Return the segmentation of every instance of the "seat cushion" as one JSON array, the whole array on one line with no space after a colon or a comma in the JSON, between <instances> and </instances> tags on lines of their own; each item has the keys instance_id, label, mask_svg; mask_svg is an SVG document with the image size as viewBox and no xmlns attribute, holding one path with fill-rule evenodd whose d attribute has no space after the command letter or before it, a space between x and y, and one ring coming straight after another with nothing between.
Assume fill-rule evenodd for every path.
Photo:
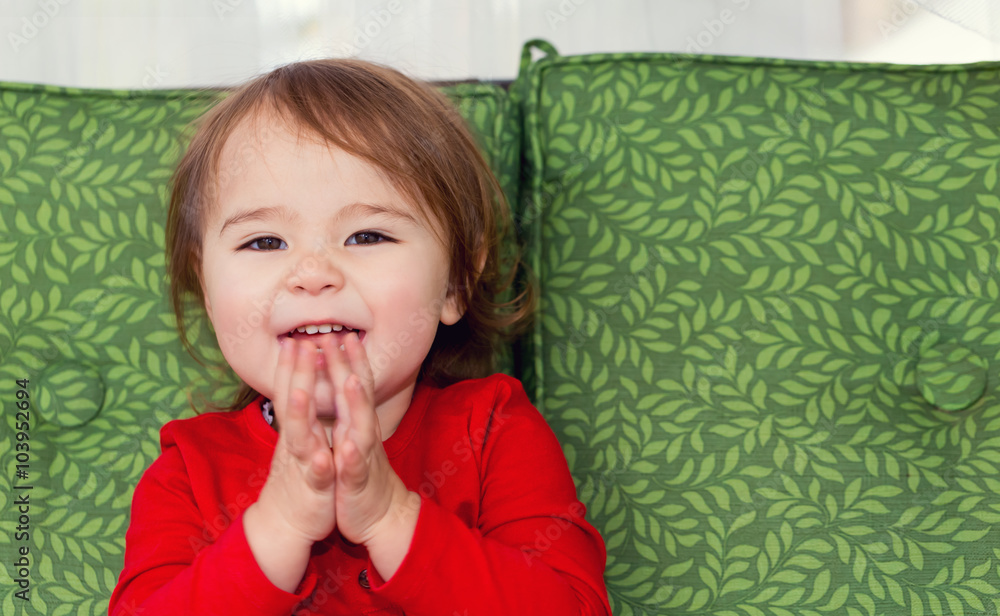
<instances>
[{"instance_id":1,"label":"seat cushion","mask_svg":"<svg viewBox=\"0 0 1000 616\"><path fill-rule=\"evenodd\" d=\"M31 493L31 601L27 613L42 613L72 604L74 613L107 614L107 602L121 566L132 491L143 471L159 455L159 429L166 421L193 414L188 400L229 401L239 384L225 365L207 320L198 320L189 334L198 353L210 362L204 370L181 347L167 295L164 240L168 179L190 136L189 124L225 95L211 90L132 91L86 90L0 82L0 375L0 396L15 401L18 379L26 379L30 402L30 463L27 479L16 479L11 471L0 476L0 492L12 495L12 485L35 485ZM488 84L462 84L443 88L473 129L512 203L516 199L520 144L516 122L504 88ZM0 440L0 456L13 459L15 416L13 409L5 415L8 436ZM15 542L2 548L5 566L13 566ZM510 371L510 352L503 367Z\"/></svg>"},{"instance_id":2,"label":"seat cushion","mask_svg":"<svg viewBox=\"0 0 1000 616\"><path fill-rule=\"evenodd\" d=\"M530 198L522 212L542 295L531 391L562 443L590 516L608 543L607 581L615 614L673 613L762 614L980 613L997 609L1000 549L1000 406L997 399L1000 344L997 261L1000 65L914 67L661 54L561 55L550 53L524 67L516 87L523 98Z\"/></svg>"}]
</instances>

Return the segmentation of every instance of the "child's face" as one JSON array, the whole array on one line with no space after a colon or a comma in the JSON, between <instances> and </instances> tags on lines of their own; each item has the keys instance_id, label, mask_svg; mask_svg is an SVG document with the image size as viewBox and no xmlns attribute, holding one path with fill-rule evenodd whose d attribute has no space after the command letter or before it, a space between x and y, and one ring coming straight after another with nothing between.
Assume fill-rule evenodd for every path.
<instances>
[{"instance_id":1,"label":"child's face","mask_svg":"<svg viewBox=\"0 0 1000 616\"><path fill-rule=\"evenodd\" d=\"M221 156L218 196L204 223L202 281L207 311L227 362L248 385L269 398L275 398L275 377L281 340L298 326L309 324L341 325L357 329L375 376L375 403L379 414L402 414L408 406L419 369L433 342L438 322L453 324L462 316L449 292L448 252L417 208L366 162L304 134L300 138L280 120L263 117L256 132L245 121L227 140ZM334 389L324 370L317 370L316 401L320 418L334 416ZM342 337L347 330L324 335Z\"/></svg>"}]
</instances>

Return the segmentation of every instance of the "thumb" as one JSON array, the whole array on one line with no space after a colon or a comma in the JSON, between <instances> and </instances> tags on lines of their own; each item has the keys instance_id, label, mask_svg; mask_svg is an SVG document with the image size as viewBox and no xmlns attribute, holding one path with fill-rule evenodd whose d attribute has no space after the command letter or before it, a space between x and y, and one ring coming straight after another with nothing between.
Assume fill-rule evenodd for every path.
<instances>
[{"instance_id":1,"label":"thumb","mask_svg":"<svg viewBox=\"0 0 1000 616\"><path fill-rule=\"evenodd\" d=\"M337 447L336 466L338 484L352 491L359 491L367 484L369 473L369 468L357 444L349 438L344 438Z\"/></svg>"},{"instance_id":2,"label":"thumb","mask_svg":"<svg viewBox=\"0 0 1000 616\"><path fill-rule=\"evenodd\" d=\"M306 477L307 481L312 488L318 491L323 491L328 489L336 482L336 471L334 459L330 454L329 449L321 448L314 451L310 459ZM324 434L323 441L326 438Z\"/></svg>"}]
</instances>

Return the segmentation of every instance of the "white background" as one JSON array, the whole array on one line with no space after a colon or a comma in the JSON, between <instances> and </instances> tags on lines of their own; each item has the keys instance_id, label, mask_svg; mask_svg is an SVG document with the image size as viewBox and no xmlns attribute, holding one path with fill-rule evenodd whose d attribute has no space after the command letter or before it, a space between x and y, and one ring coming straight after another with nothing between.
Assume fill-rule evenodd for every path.
<instances>
[{"instance_id":1,"label":"white background","mask_svg":"<svg viewBox=\"0 0 1000 616\"><path fill-rule=\"evenodd\" d=\"M1000 59L1000 44L982 24L998 23L998 0L0 0L0 80L101 88L230 86L285 62L324 56L354 56L391 65L416 77L433 80L501 80L515 78L522 44L531 38L547 38L563 55L615 51L693 51L713 54L904 63L961 63ZM970 30L951 22L955 20L979 24Z\"/></svg>"}]
</instances>

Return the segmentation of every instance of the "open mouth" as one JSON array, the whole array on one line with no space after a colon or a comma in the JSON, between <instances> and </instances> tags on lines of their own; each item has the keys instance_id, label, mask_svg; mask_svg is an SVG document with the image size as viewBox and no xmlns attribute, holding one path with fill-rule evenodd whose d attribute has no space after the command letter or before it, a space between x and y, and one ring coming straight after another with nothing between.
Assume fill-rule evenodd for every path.
<instances>
[{"instance_id":1,"label":"open mouth","mask_svg":"<svg viewBox=\"0 0 1000 616\"><path fill-rule=\"evenodd\" d=\"M342 344L344 339L353 332L357 333L359 340L363 342L366 331L338 324L323 324L317 325L300 326L286 333L283 337L288 338L293 338L299 340L310 340L319 347L325 337L332 337L335 346Z\"/></svg>"}]
</instances>

